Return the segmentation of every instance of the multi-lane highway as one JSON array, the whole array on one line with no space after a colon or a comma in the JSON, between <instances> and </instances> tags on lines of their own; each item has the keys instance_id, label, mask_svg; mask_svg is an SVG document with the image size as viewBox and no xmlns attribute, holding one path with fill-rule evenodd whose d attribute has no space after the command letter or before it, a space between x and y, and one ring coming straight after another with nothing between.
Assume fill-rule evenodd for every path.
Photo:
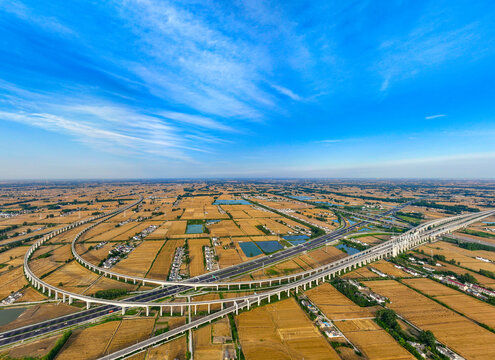
<instances>
[{"instance_id":1,"label":"multi-lane highway","mask_svg":"<svg viewBox=\"0 0 495 360\"><path fill-rule=\"evenodd\" d=\"M327 243L340 239L345 235L369 223L373 219L367 219L346 228L340 229L333 232L314 239L300 245L278 252L274 254L196 277L188 280L188 282L196 282L200 283L215 282L235 277L287 259L297 255L317 248ZM64 316L43 322L8 331L0 334L0 346L6 345L16 342L45 334L68 327L84 323L101 317L120 310L120 307L112 305L104 305L73 314ZM173 295L176 295L189 289L189 287L177 285L173 285L168 287L154 290L128 298L126 301L139 302L149 302ZM391 215L407 206L413 202L406 202L377 216L374 221Z\"/></svg>"}]
</instances>

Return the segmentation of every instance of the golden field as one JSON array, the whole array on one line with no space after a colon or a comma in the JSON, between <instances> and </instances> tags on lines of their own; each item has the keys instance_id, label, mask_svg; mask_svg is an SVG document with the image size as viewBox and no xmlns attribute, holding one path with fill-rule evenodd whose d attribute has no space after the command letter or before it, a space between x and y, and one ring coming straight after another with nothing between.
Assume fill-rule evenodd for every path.
<instances>
[{"instance_id":1,"label":"golden field","mask_svg":"<svg viewBox=\"0 0 495 360\"><path fill-rule=\"evenodd\" d=\"M407 287L393 280L384 280L380 281L367 281L365 284L378 293L389 298L391 302L388 306L416 326L424 330L431 330L439 341L445 344L464 357L468 359L492 359L493 344L495 343L495 334L494 334L463 317Z\"/></svg>"}]
</instances>

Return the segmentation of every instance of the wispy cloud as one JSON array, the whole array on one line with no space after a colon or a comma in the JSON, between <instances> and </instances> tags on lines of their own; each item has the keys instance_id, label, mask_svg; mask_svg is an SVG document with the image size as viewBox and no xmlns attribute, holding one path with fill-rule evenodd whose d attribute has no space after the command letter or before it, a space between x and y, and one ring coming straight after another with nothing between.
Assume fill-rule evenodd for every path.
<instances>
[{"instance_id":1,"label":"wispy cloud","mask_svg":"<svg viewBox=\"0 0 495 360\"><path fill-rule=\"evenodd\" d=\"M297 101L301 101L303 99L298 95L296 94L292 91L291 90L281 86L273 84L271 84L272 87L280 93L287 96L293 100Z\"/></svg>"},{"instance_id":2,"label":"wispy cloud","mask_svg":"<svg viewBox=\"0 0 495 360\"><path fill-rule=\"evenodd\" d=\"M444 114L436 114L438 115L434 115L426 116L425 119L429 120L439 118L447 116Z\"/></svg>"},{"instance_id":3,"label":"wispy cloud","mask_svg":"<svg viewBox=\"0 0 495 360\"><path fill-rule=\"evenodd\" d=\"M383 79L380 90L385 91L389 88L391 81L409 78L413 77L428 68L467 55L472 56L473 47L480 39L477 29L478 23L473 23L457 28L445 28L443 23L436 17L426 17L420 24L420 25L403 38L384 41L379 48L380 58L374 67L382 76Z\"/></svg>"}]
</instances>

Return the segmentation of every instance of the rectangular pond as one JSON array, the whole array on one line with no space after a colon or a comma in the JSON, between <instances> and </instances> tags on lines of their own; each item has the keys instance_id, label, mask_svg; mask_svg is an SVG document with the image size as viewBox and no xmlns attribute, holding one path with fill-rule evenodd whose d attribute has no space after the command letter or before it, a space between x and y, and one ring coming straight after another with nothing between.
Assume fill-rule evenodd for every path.
<instances>
[{"instance_id":1,"label":"rectangular pond","mask_svg":"<svg viewBox=\"0 0 495 360\"><path fill-rule=\"evenodd\" d=\"M345 244L339 244L335 246L339 249L344 250L348 253L346 254L352 255L356 254L360 252L360 250L349 246Z\"/></svg>"},{"instance_id":2,"label":"rectangular pond","mask_svg":"<svg viewBox=\"0 0 495 360\"><path fill-rule=\"evenodd\" d=\"M266 253L270 253L274 252L283 248L283 246L277 241L257 241L256 244Z\"/></svg>"},{"instance_id":3,"label":"rectangular pond","mask_svg":"<svg viewBox=\"0 0 495 360\"><path fill-rule=\"evenodd\" d=\"M261 250L257 247L255 243L251 242L239 242L239 245L244 253L247 257L254 257L258 255L262 254Z\"/></svg>"},{"instance_id":4,"label":"rectangular pond","mask_svg":"<svg viewBox=\"0 0 495 360\"><path fill-rule=\"evenodd\" d=\"M217 200L212 204L215 205L249 205L251 204L247 201L243 199L226 199L222 200Z\"/></svg>"},{"instance_id":5,"label":"rectangular pond","mask_svg":"<svg viewBox=\"0 0 495 360\"><path fill-rule=\"evenodd\" d=\"M186 230L186 234L200 234L204 232L203 228L203 224L188 224Z\"/></svg>"},{"instance_id":6,"label":"rectangular pond","mask_svg":"<svg viewBox=\"0 0 495 360\"><path fill-rule=\"evenodd\" d=\"M297 200L310 200L314 198L311 196L288 196L291 198Z\"/></svg>"},{"instance_id":7,"label":"rectangular pond","mask_svg":"<svg viewBox=\"0 0 495 360\"><path fill-rule=\"evenodd\" d=\"M15 320L27 309L25 308L9 308L5 309L1 309L0 312L0 326L6 325Z\"/></svg>"},{"instance_id":8,"label":"rectangular pond","mask_svg":"<svg viewBox=\"0 0 495 360\"><path fill-rule=\"evenodd\" d=\"M221 221L222 220L206 220L206 225L209 225L217 223Z\"/></svg>"}]
</instances>

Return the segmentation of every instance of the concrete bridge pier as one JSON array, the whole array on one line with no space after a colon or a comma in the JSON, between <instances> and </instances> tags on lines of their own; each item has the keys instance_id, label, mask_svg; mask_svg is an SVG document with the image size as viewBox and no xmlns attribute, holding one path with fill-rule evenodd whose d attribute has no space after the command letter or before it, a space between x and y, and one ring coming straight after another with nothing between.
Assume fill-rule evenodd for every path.
<instances>
[{"instance_id":1,"label":"concrete bridge pier","mask_svg":"<svg viewBox=\"0 0 495 360\"><path fill-rule=\"evenodd\" d=\"M208 314L210 314L211 310L210 311L211 306L210 302L209 304L208 302Z\"/></svg>"},{"instance_id":2,"label":"concrete bridge pier","mask_svg":"<svg viewBox=\"0 0 495 360\"><path fill-rule=\"evenodd\" d=\"M146 311L146 316L149 316L149 306L147 306L145 307Z\"/></svg>"},{"instance_id":3,"label":"concrete bridge pier","mask_svg":"<svg viewBox=\"0 0 495 360\"><path fill-rule=\"evenodd\" d=\"M86 309L88 310L90 308L91 304L90 302L86 302Z\"/></svg>"},{"instance_id":4,"label":"concrete bridge pier","mask_svg":"<svg viewBox=\"0 0 495 360\"><path fill-rule=\"evenodd\" d=\"M68 304L71 305L73 300L73 299L70 295L69 297Z\"/></svg>"},{"instance_id":5,"label":"concrete bridge pier","mask_svg":"<svg viewBox=\"0 0 495 360\"><path fill-rule=\"evenodd\" d=\"M124 316L126 311L126 309L127 308L123 307L122 306L121 311L122 316Z\"/></svg>"}]
</instances>

